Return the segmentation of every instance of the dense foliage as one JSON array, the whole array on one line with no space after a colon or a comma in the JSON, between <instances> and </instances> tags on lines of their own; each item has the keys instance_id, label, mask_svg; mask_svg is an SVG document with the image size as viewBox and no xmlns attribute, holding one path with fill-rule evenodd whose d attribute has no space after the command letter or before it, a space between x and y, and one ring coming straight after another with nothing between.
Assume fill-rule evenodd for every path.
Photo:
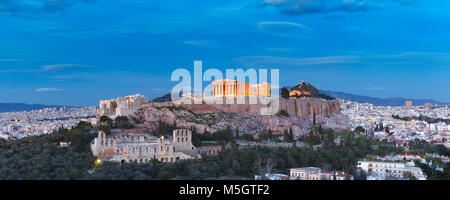
<instances>
[{"instance_id":1,"label":"dense foliage","mask_svg":"<svg viewBox=\"0 0 450 200\"><path fill-rule=\"evenodd\" d=\"M281 97L284 97L282 98L288 99L290 96L288 88L284 87L281 89Z\"/></svg>"},{"instance_id":2,"label":"dense foliage","mask_svg":"<svg viewBox=\"0 0 450 200\"><path fill-rule=\"evenodd\" d=\"M417 161L415 162L416 166L420 167L429 180L450 180L450 162L444 164L440 158L426 158L426 161L433 164L430 166L424 163ZM417 148L412 150L417 153L418 153L422 156L427 153L445 156L450 157L450 150L442 145L430 145L423 141L416 140L416 141L410 143L411 146ZM442 171L437 169L438 167L442 168ZM423 147L420 149L418 148Z\"/></svg>"},{"instance_id":3,"label":"dense foliage","mask_svg":"<svg viewBox=\"0 0 450 200\"><path fill-rule=\"evenodd\" d=\"M426 121L428 123L434 123L445 122L446 124L450 124L450 119L437 118L427 117L429 116L420 115L419 117L413 116L405 116L393 115L391 116L395 119L406 121L416 120L421 121Z\"/></svg>"},{"instance_id":4,"label":"dense foliage","mask_svg":"<svg viewBox=\"0 0 450 200\"><path fill-rule=\"evenodd\" d=\"M343 145L325 145L323 149L315 150L308 148L264 148L260 147L240 149L232 142L236 139L251 138L246 135L239 136L229 128L210 135L202 135L195 133L200 140L206 139L219 141L223 144L231 142L231 146L216 156L211 156L193 160L184 160L173 163L161 163L156 160L146 164L105 162L97 166L93 165L95 160L90 151L90 141L96 136L94 127L87 123L82 122L71 130L62 129L52 134L18 140L0 141L0 179L26 179L56 179L60 180L73 179L203 179L234 178L238 177L251 178L255 175L270 172L288 173L289 168L313 166L320 167L330 170L341 170L354 174L356 160L370 154L383 155L389 153L396 153L402 151L387 143L381 143L362 137L355 137L349 133L335 133L331 130L321 130L326 135L321 137L333 139L338 136L344 138ZM70 147L60 147L59 142L71 142ZM377 150L373 149L370 145L378 145ZM290 139L290 133L286 132L286 139Z\"/></svg>"},{"instance_id":5,"label":"dense foliage","mask_svg":"<svg viewBox=\"0 0 450 200\"><path fill-rule=\"evenodd\" d=\"M26 180L55 179L61 180L70 179L88 179L88 171L95 160L90 151L89 145L95 134L91 133L92 127L88 124L82 123L72 130L63 129L51 134L26 138L19 140L0 140L0 179ZM60 147L59 142L71 142L70 147Z\"/></svg>"}]
</instances>

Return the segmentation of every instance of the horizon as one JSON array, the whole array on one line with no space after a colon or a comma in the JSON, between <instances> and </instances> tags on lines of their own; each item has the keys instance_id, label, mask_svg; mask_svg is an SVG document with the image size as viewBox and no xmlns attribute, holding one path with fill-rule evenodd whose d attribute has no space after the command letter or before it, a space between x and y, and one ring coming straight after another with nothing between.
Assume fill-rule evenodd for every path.
<instances>
[{"instance_id":1,"label":"horizon","mask_svg":"<svg viewBox=\"0 0 450 200\"><path fill-rule=\"evenodd\" d=\"M368 96L364 95L354 94L338 91L322 90L318 90L323 94L322 92L326 92L341 93L347 95L352 95L378 99L383 100L398 99L402 99L410 101L412 101L414 107L414 101L417 100L429 100L436 101L443 104L444 105L450 105L450 103L446 102L442 102L434 99L419 99L400 97L385 97L387 98L379 97ZM47 106L68 107L75 107L73 108L81 107L85 107L100 106L95 104L89 105L83 105L79 106L75 105L53 105L47 104L33 103L13 102L0 102L0 104L16 104L37 105ZM145 94L141 94L149 98L149 102L156 98L162 97L170 94L169 90L168 92L159 96L151 97L146 96ZM133 93L131 94L103 99L99 100L99 101L103 100L107 100L114 99L119 97L123 97L136 94L140 94L139 93ZM283 86L286 87L288 86Z\"/></svg>"},{"instance_id":2,"label":"horizon","mask_svg":"<svg viewBox=\"0 0 450 200\"><path fill-rule=\"evenodd\" d=\"M20 1L0 1L0 21L4 27L10 27L0 32L0 91L0 102L6 102L49 105L88 106L98 105L98 101L139 93L152 99L167 94L177 82L170 82L171 73L178 68L193 70L193 60L203 60L204 69L217 68L223 71L228 68L280 68L280 86L292 86L301 80L309 82L322 91L331 91L378 98L430 99L450 104L450 23L449 2L409 0L385 1L381 2L357 0L353 1L287 1L262 0L242 1L166 1L139 2L132 0L124 2L116 0L76 1L59 1L39 0L31 4Z\"/></svg>"}]
</instances>

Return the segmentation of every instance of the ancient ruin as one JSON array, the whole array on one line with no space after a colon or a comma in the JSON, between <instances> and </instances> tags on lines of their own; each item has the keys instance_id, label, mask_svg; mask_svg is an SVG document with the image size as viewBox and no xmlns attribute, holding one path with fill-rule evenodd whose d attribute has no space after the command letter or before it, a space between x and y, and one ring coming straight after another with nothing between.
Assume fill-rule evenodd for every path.
<instances>
[{"instance_id":1,"label":"ancient ruin","mask_svg":"<svg viewBox=\"0 0 450 200\"><path fill-rule=\"evenodd\" d=\"M143 105L148 103L148 99L144 96L139 94L134 94L136 95L125 96L127 97L121 97L114 99L108 100L104 100L100 101L99 117L100 116L116 117L119 116L127 116L132 114L139 108Z\"/></svg>"},{"instance_id":2,"label":"ancient ruin","mask_svg":"<svg viewBox=\"0 0 450 200\"><path fill-rule=\"evenodd\" d=\"M177 129L173 131L173 138L168 138L162 137L158 138L147 134L131 133L114 133L108 136L102 132L98 132L98 137L93 140L91 144L91 148L93 155L104 161L112 161L124 163L129 162L146 163L152 160L157 160L163 162L173 162L184 159L191 159L199 157L200 153L195 146L192 145L192 131L185 129Z\"/></svg>"}]
</instances>

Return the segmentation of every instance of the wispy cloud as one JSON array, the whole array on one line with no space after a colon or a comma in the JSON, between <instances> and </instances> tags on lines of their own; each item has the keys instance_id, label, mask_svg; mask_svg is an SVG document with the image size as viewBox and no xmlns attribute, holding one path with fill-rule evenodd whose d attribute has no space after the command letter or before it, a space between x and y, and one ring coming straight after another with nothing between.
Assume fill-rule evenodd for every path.
<instances>
[{"instance_id":1,"label":"wispy cloud","mask_svg":"<svg viewBox=\"0 0 450 200\"><path fill-rule=\"evenodd\" d=\"M56 64L54 65L48 65L42 66L42 69L45 71L50 71L65 70L82 69L91 68L95 68L95 66L90 65L72 64Z\"/></svg>"},{"instance_id":2,"label":"wispy cloud","mask_svg":"<svg viewBox=\"0 0 450 200\"><path fill-rule=\"evenodd\" d=\"M27 0L0 0L0 14L15 16L30 16L39 12L60 12L78 3L92 3L97 0L31 0L33 1Z\"/></svg>"},{"instance_id":3,"label":"wispy cloud","mask_svg":"<svg viewBox=\"0 0 450 200\"><path fill-rule=\"evenodd\" d=\"M239 57L234 59L237 63L252 65L267 65L290 66L308 66L328 64L349 63L357 63L359 58L360 57L354 56L333 56L321 57L299 58L276 57L272 56L246 56L244 57Z\"/></svg>"},{"instance_id":4,"label":"wispy cloud","mask_svg":"<svg viewBox=\"0 0 450 200\"><path fill-rule=\"evenodd\" d=\"M319 57L297 58L287 57L265 56L247 56L234 58L234 61L240 64L253 65L260 65L269 66L273 65L282 67L283 66L295 67L302 66L310 66L340 64L359 64L362 66L393 67L403 67L407 66L424 67L437 67L443 69L450 69L450 53L442 52L401 52L403 53L391 54L367 54L361 53L348 55Z\"/></svg>"},{"instance_id":5,"label":"wispy cloud","mask_svg":"<svg viewBox=\"0 0 450 200\"><path fill-rule=\"evenodd\" d=\"M375 87L369 87L371 88L367 88L367 90L390 90L391 88Z\"/></svg>"},{"instance_id":6,"label":"wispy cloud","mask_svg":"<svg viewBox=\"0 0 450 200\"><path fill-rule=\"evenodd\" d=\"M3 70L0 70L0 73L24 73L37 72L42 70L26 69L7 69Z\"/></svg>"},{"instance_id":7,"label":"wispy cloud","mask_svg":"<svg viewBox=\"0 0 450 200\"><path fill-rule=\"evenodd\" d=\"M370 33L372 31L369 28L360 26L349 26L345 28L346 30L354 32Z\"/></svg>"},{"instance_id":8,"label":"wispy cloud","mask_svg":"<svg viewBox=\"0 0 450 200\"><path fill-rule=\"evenodd\" d=\"M373 62L380 62L384 64L391 65L404 65L427 66L433 66L446 67L446 68L450 67L450 53L446 52L403 52L398 54L374 55L368 57L368 61Z\"/></svg>"},{"instance_id":9,"label":"wispy cloud","mask_svg":"<svg viewBox=\"0 0 450 200\"><path fill-rule=\"evenodd\" d=\"M22 61L19 59L4 59L0 58L0 62L11 62Z\"/></svg>"},{"instance_id":10,"label":"wispy cloud","mask_svg":"<svg viewBox=\"0 0 450 200\"><path fill-rule=\"evenodd\" d=\"M267 6L271 6L279 9L283 13L291 15L297 15L319 13L347 12L358 12L379 9L389 6L396 5L400 5L404 6L413 4L416 0L382 0L378 1L358 0L264 0L260 3L263 7Z\"/></svg>"},{"instance_id":11,"label":"wispy cloud","mask_svg":"<svg viewBox=\"0 0 450 200\"><path fill-rule=\"evenodd\" d=\"M298 23L294 22L282 21L263 21L265 22L261 22L257 23L257 25L258 29L264 32L276 35L278 36L289 37L309 38L312 37L309 32L313 31L313 29L303 24Z\"/></svg>"},{"instance_id":12,"label":"wispy cloud","mask_svg":"<svg viewBox=\"0 0 450 200\"><path fill-rule=\"evenodd\" d=\"M267 21L265 22L260 22L257 24L260 29L264 29L267 26L279 25L288 26L292 26L297 27L308 30L310 30L312 29L302 24L293 22L281 21Z\"/></svg>"},{"instance_id":13,"label":"wispy cloud","mask_svg":"<svg viewBox=\"0 0 450 200\"><path fill-rule=\"evenodd\" d=\"M63 89L55 88L38 88L34 90L34 91L38 93L51 92L60 92L64 91Z\"/></svg>"},{"instance_id":14,"label":"wispy cloud","mask_svg":"<svg viewBox=\"0 0 450 200\"><path fill-rule=\"evenodd\" d=\"M189 41L185 41L182 43L189 45L197 46L202 47L210 47L215 46L218 44L214 41L208 40L187 40Z\"/></svg>"},{"instance_id":15,"label":"wispy cloud","mask_svg":"<svg viewBox=\"0 0 450 200\"><path fill-rule=\"evenodd\" d=\"M295 49L289 48L265 48L265 50L279 52L283 52L292 51Z\"/></svg>"},{"instance_id":16,"label":"wispy cloud","mask_svg":"<svg viewBox=\"0 0 450 200\"><path fill-rule=\"evenodd\" d=\"M56 64L52 65L45 65L38 69L6 69L0 70L0 73L31 73L42 72L61 71L76 71L82 69L92 69L96 67L96 66L89 65L73 64Z\"/></svg>"}]
</instances>

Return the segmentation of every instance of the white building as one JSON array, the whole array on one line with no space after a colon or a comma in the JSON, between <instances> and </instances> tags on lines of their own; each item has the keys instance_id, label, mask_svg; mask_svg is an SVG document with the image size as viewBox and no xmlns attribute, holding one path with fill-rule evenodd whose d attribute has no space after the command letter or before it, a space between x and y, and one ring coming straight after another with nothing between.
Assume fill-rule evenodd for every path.
<instances>
[{"instance_id":1,"label":"white building","mask_svg":"<svg viewBox=\"0 0 450 200\"><path fill-rule=\"evenodd\" d=\"M120 97L116 99L106 100L104 100L100 101L100 105L99 114L101 116L105 115L106 116L112 117L123 116L127 116L132 114L137 111L137 109L141 107L143 105L148 103L148 99L144 96L139 94L134 94L136 95L132 95L124 97Z\"/></svg>"},{"instance_id":2,"label":"white building","mask_svg":"<svg viewBox=\"0 0 450 200\"><path fill-rule=\"evenodd\" d=\"M255 175L255 180L264 180L262 179L271 180L288 180L289 178L289 176L284 174L278 174L266 173L264 177L265 178L261 177L263 176Z\"/></svg>"},{"instance_id":3,"label":"white building","mask_svg":"<svg viewBox=\"0 0 450 200\"><path fill-rule=\"evenodd\" d=\"M0 138L6 140L7 140L11 137L6 133L0 133Z\"/></svg>"},{"instance_id":4,"label":"white building","mask_svg":"<svg viewBox=\"0 0 450 200\"><path fill-rule=\"evenodd\" d=\"M378 180L403 179L403 173L407 172L414 176L419 180L426 180L426 176L425 176L420 168L415 166L413 162L393 162L371 161L358 161L357 167L362 170L368 174L368 180L374 180L374 179Z\"/></svg>"},{"instance_id":5,"label":"white building","mask_svg":"<svg viewBox=\"0 0 450 200\"><path fill-rule=\"evenodd\" d=\"M316 167L306 167L304 168L296 168L290 169L290 175L291 179L308 180L308 176L309 174L313 174L320 173L321 171L321 169Z\"/></svg>"}]
</instances>

